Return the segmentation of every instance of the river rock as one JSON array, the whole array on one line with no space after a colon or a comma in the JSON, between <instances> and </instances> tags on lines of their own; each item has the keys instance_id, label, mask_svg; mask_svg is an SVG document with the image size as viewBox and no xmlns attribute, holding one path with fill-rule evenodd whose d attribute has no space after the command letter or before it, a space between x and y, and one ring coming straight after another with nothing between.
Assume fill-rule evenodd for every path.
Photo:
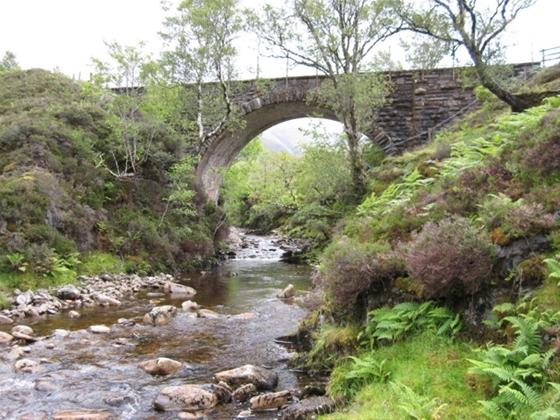
<instances>
[{"instance_id":1,"label":"river rock","mask_svg":"<svg viewBox=\"0 0 560 420\"><path fill-rule=\"evenodd\" d=\"M150 324L156 326L164 325L170 322L172 318L176 315L177 311L177 307L170 305L165 305L152 308L150 312L145 315L143 319L145 323Z\"/></svg>"},{"instance_id":2,"label":"river rock","mask_svg":"<svg viewBox=\"0 0 560 420\"><path fill-rule=\"evenodd\" d=\"M161 357L156 359L149 360L142 362L137 366L151 375L159 375L163 376L172 374L178 371L182 367L182 363L168 358Z\"/></svg>"},{"instance_id":3,"label":"river rock","mask_svg":"<svg viewBox=\"0 0 560 420\"><path fill-rule=\"evenodd\" d=\"M94 295L94 299L97 303L98 304L102 306L121 306L122 302L117 299L107 295L99 293L101 294L98 294Z\"/></svg>"},{"instance_id":4,"label":"river rock","mask_svg":"<svg viewBox=\"0 0 560 420\"><path fill-rule=\"evenodd\" d=\"M194 411L207 410L215 407L218 403L218 399L215 394L197 385L182 385L178 386L170 386L162 389L154 401L154 406L157 410L164 411Z\"/></svg>"},{"instance_id":5,"label":"river rock","mask_svg":"<svg viewBox=\"0 0 560 420\"><path fill-rule=\"evenodd\" d=\"M32 328L28 326L22 325L17 325L12 328L11 333L14 338L29 341L36 341L36 340L33 336L34 332Z\"/></svg>"},{"instance_id":6,"label":"river rock","mask_svg":"<svg viewBox=\"0 0 560 420\"><path fill-rule=\"evenodd\" d=\"M275 388L278 382L278 375L274 372L263 368L248 364L234 369L220 372L215 375L216 380L225 382L234 387L247 384L253 384L258 390L271 390Z\"/></svg>"},{"instance_id":7,"label":"river rock","mask_svg":"<svg viewBox=\"0 0 560 420\"><path fill-rule=\"evenodd\" d=\"M1 314L0 315L0 325L8 325L13 323L13 320L9 317L5 315Z\"/></svg>"},{"instance_id":8,"label":"river rock","mask_svg":"<svg viewBox=\"0 0 560 420\"><path fill-rule=\"evenodd\" d=\"M8 344L13 341L13 337L12 335L2 331L0 331L0 345L4 345Z\"/></svg>"},{"instance_id":9,"label":"river rock","mask_svg":"<svg viewBox=\"0 0 560 420\"><path fill-rule=\"evenodd\" d=\"M80 291L76 286L72 285L68 285L60 288L57 292L57 296L59 299L70 300L76 300L80 299L81 295Z\"/></svg>"},{"instance_id":10,"label":"river rock","mask_svg":"<svg viewBox=\"0 0 560 420\"><path fill-rule=\"evenodd\" d=\"M179 295L184 297L188 299L192 299L197 293L195 289L191 287L177 283L169 282L165 284L163 289L164 291L173 295Z\"/></svg>"},{"instance_id":11,"label":"river rock","mask_svg":"<svg viewBox=\"0 0 560 420\"><path fill-rule=\"evenodd\" d=\"M177 414L177 418L179 419L194 420L206 420L209 418L204 413L198 412L181 412Z\"/></svg>"},{"instance_id":12,"label":"river rock","mask_svg":"<svg viewBox=\"0 0 560 420\"><path fill-rule=\"evenodd\" d=\"M98 334L106 334L111 332L111 328L106 326L107 325L93 325L88 328L88 329L91 333Z\"/></svg>"},{"instance_id":13,"label":"river rock","mask_svg":"<svg viewBox=\"0 0 560 420\"><path fill-rule=\"evenodd\" d=\"M42 378L35 381L34 386L35 390L45 392L51 392L56 391L59 387L50 380L47 378Z\"/></svg>"},{"instance_id":14,"label":"river rock","mask_svg":"<svg viewBox=\"0 0 560 420\"><path fill-rule=\"evenodd\" d=\"M295 293L295 289L293 285L291 284L290 284L278 294L277 297L281 299L288 299L294 297Z\"/></svg>"},{"instance_id":15,"label":"river rock","mask_svg":"<svg viewBox=\"0 0 560 420\"><path fill-rule=\"evenodd\" d=\"M68 317L71 319L77 319L81 317L80 313L74 310L72 310L68 312Z\"/></svg>"},{"instance_id":16,"label":"river rock","mask_svg":"<svg viewBox=\"0 0 560 420\"><path fill-rule=\"evenodd\" d=\"M212 390L217 397L219 403L229 403L232 399L232 390L228 384L224 382L220 382L217 384L212 384Z\"/></svg>"},{"instance_id":17,"label":"river rock","mask_svg":"<svg viewBox=\"0 0 560 420\"><path fill-rule=\"evenodd\" d=\"M236 417L238 419L242 419L253 418L255 417L253 413L249 410L243 410L245 411L241 411Z\"/></svg>"},{"instance_id":18,"label":"river rock","mask_svg":"<svg viewBox=\"0 0 560 420\"><path fill-rule=\"evenodd\" d=\"M300 401L285 408L282 412L282 418L286 420L305 420L315 415L328 414L334 410L334 402L326 396L315 396Z\"/></svg>"},{"instance_id":19,"label":"river rock","mask_svg":"<svg viewBox=\"0 0 560 420\"><path fill-rule=\"evenodd\" d=\"M251 398L252 397L257 393L257 389L255 385L253 384L245 384L247 385L243 385L236 389L233 393L233 398L238 401L240 402L244 402Z\"/></svg>"},{"instance_id":20,"label":"river rock","mask_svg":"<svg viewBox=\"0 0 560 420\"><path fill-rule=\"evenodd\" d=\"M268 393L256 396L250 399L250 406L251 410L258 411L276 409L280 408L288 403L291 399L291 395L290 391L278 391L280 392Z\"/></svg>"},{"instance_id":21,"label":"river rock","mask_svg":"<svg viewBox=\"0 0 560 420\"><path fill-rule=\"evenodd\" d=\"M222 318L222 315L214 311L207 309L200 309L198 312L198 316L202 318L211 319L217 319Z\"/></svg>"},{"instance_id":22,"label":"river rock","mask_svg":"<svg viewBox=\"0 0 560 420\"><path fill-rule=\"evenodd\" d=\"M200 309L200 305L197 303L190 300L187 300L183 302L181 306L183 311L188 312L195 312L199 310Z\"/></svg>"},{"instance_id":23,"label":"river rock","mask_svg":"<svg viewBox=\"0 0 560 420\"><path fill-rule=\"evenodd\" d=\"M33 297L33 293L32 291L28 291L23 293L19 293L15 298L15 302L18 306L22 306L29 305L32 301Z\"/></svg>"},{"instance_id":24,"label":"river rock","mask_svg":"<svg viewBox=\"0 0 560 420\"><path fill-rule=\"evenodd\" d=\"M117 418L111 412L106 410L86 409L80 409L76 410L66 410L58 412L53 415L53 420L108 420Z\"/></svg>"},{"instance_id":25,"label":"river rock","mask_svg":"<svg viewBox=\"0 0 560 420\"><path fill-rule=\"evenodd\" d=\"M15 372L32 373L37 372L39 369L39 363L35 361L28 359L19 359L21 360L16 361L14 365L14 368Z\"/></svg>"}]
</instances>

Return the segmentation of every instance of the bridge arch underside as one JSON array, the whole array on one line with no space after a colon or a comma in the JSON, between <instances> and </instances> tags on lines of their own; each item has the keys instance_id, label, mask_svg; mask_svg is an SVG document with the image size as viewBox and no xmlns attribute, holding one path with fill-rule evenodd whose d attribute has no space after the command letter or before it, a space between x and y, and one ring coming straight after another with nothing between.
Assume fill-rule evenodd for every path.
<instances>
[{"instance_id":1,"label":"bridge arch underside","mask_svg":"<svg viewBox=\"0 0 560 420\"><path fill-rule=\"evenodd\" d=\"M246 114L243 118L245 122L244 127L233 132L229 131L224 132L213 140L203 155L197 167L197 183L211 201L217 201L219 197L219 191L222 181L222 171L230 165L242 149L252 140L267 129L285 121L308 117L318 117L338 121L333 113L328 110L318 108L303 102L286 102L266 105Z\"/></svg>"}]
</instances>

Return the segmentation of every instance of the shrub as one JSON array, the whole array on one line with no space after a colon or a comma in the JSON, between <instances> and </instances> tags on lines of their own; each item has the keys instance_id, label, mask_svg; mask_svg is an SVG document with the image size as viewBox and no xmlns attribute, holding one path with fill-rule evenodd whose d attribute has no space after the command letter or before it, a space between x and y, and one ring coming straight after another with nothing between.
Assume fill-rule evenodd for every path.
<instances>
[{"instance_id":1,"label":"shrub","mask_svg":"<svg viewBox=\"0 0 560 420\"><path fill-rule=\"evenodd\" d=\"M544 141L540 142L525 152L525 156L522 162L527 169L531 172L534 172L544 178L557 175L560 171L560 135L554 133Z\"/></svg>"},{"instance_id":2,"label":"shrub","mask_svg":"<svg viewBox=\"0 0 560 420\"><path fill-rule=\"evenodd\" d=\"M429 298L440 297L453 297L476 293L491 276L494 257L494 248L487 236L480 232L466 219L459 217L453 217L442 220L438 223L426 223L420 233L416 234L410 244L406 257L406 264L410 274L423 284L423 295Z\"/></svg>"},{"instance_id":3,"label":"shrub","mask_svg":"<svg viewBox=\"0 0 560 420\"><path fill-rule=\"evenodd\" d=\"M351 317L362 314L367 304L367 298L369 294L388 287L392 279L398 276L403 270L402 263L396 255L390 252L390 248L383 244L365 244L344 237L327 248L322 259L322 276L332 308L338 315Z\"/></svg>"},{"instance_id":4,"label":"shrub","mask_svg":"<svg viewBox=\"0 0 560 420\"><path fill-rule=\"evenodd\" d=\"M508 242L507 239L515 239L530 236L548 231L554 226L555 220L553 215L547 214L543 206L537 203L526 203L522 198L514 201L509 197L503 194L496 195L490 194L481 206L478 220L484 224L488 229L493 231L499 229L506 238L499 238L499 242L495 240L495 243Z\"/></svg>"}]
</instances>

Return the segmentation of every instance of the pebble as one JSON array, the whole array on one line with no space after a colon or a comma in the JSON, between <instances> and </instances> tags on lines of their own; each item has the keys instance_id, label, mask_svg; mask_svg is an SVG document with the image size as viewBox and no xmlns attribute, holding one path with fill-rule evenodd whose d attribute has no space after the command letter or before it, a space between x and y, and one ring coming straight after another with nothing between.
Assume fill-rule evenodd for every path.
<instances>
[{"instance_id":1,"label":"pebble","mask_svg":"<svg viewBox=\"0 0 560 420\"><path fill-rule=\"evenodd\" d=\"M95 334L106 334L111 332L111 328L106 326L107 325L93 325L88 328L88 330L91 332Z\"/></svg>"}]
</instances>

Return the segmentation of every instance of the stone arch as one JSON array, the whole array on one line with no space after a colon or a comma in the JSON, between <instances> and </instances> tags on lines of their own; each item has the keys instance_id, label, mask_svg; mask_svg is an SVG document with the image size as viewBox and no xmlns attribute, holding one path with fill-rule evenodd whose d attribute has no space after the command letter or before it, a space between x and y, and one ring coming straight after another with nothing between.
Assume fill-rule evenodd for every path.
<instances>
[{"instance_id":1,"label":"stone arch","mask_svg":"<svg viewBox=\"0 0 560 420\"><path fill-rule=\"evenodd\" d=\"M263 105L261 101L258 107L245 114L243 118L245 123L243 128L232 132L227 130L219 134L208 146L202 156L197 167L196 177L199 188L204 191L210 200L217 202L222 181L221 176L222 170L228 167L243 148L252 140L267 129L283 122L295 119L309 117L318 117L338 121L332 112L310 105L304 101L295 101L283 102L279 101Z\"/></svg>"}]
</instances>

